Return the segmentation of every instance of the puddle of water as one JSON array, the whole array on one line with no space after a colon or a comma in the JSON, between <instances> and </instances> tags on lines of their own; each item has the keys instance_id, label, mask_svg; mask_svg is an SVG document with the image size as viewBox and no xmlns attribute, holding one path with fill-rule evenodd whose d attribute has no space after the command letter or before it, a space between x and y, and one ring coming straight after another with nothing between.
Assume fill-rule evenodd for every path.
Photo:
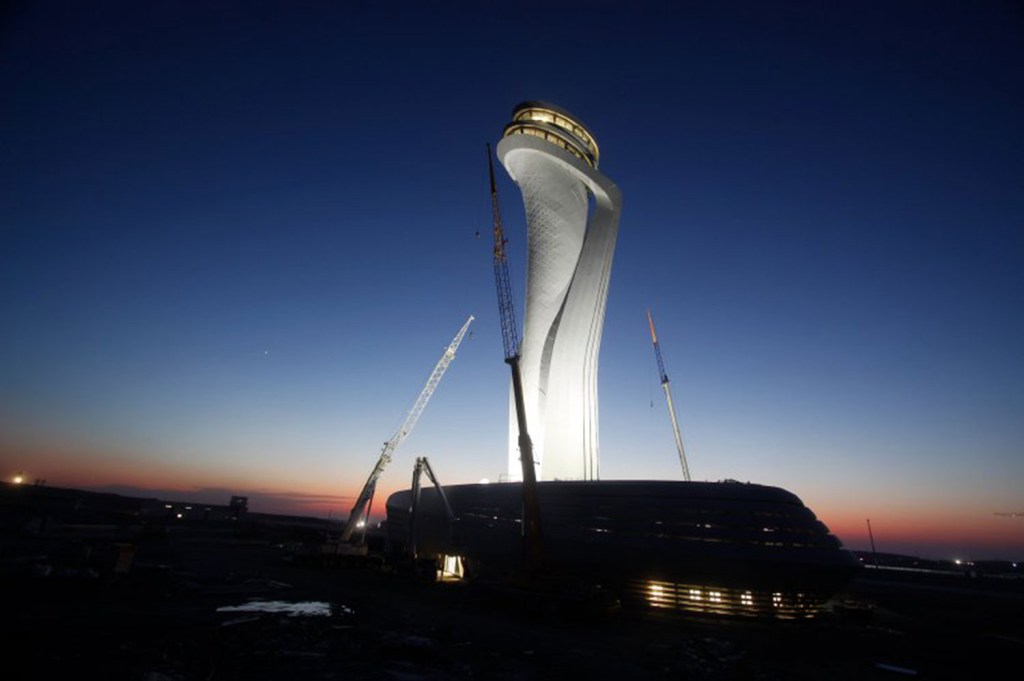
<instances>
[{"instance_id":1,"label":"puddle of water","mask_svg":"<svg viewBox=\"0 0 1024 681\"><path fill-rule=\"evenodd\" d=\"M293 617L300 616L320 616L329 617L332 611L330 603L319 601L291 602L282 601L253 601L242 605L234 606L224 606L217 608L217 612L251 612L285 614ZM337 608L338 613L349 615L354 613L351 609L340 604Z\"/></svg>"}]
</instances>

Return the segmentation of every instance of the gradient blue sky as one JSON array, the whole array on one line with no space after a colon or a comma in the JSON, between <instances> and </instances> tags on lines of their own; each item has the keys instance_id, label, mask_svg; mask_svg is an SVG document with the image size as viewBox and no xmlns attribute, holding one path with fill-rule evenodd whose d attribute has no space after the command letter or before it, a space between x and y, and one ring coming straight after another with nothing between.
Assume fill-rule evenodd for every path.
<instances>
[{"instance_id":1,"label":"gradient blue sky","mask_svg":"<svg viewBox=\"0 0 1024 681\"><path fill-rule=\"evenodd\" d=\"M470 312L479 318L424 416L382 482L382 493L406 486L414 456L427 455L445 483L497 477L505 464L507 389L491 270L484 142L497 140L514 104L525 99L550 100L580 115L601 143L601 169L622 188L624 203L601 357L601 471L604 478L677 478L678 466L645 325L645 308L654 312L695 478L739 479L783 486L801 496L851 548L866 547L865 518L871 518L880 549L939 556L1024 557L1024 521L992 513L1024 510L1024 77L1024 15L1010 3L636 3L523 3L501 9L468 3L343 7L333 3L236 3L21 3L4 12L0 26L0 316L0 475L22 470L53 485L150 490L223 502L230 493L250 493L256 509L342 515L450 338ZM505 175L499 179L518 295L522 297L525 236L519 193Z\"/></svg>"}]
</instances>

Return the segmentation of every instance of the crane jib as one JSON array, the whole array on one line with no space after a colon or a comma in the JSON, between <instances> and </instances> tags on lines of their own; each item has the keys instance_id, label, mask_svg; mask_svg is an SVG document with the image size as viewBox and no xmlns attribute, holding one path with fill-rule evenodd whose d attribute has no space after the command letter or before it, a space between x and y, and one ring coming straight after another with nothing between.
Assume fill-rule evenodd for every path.
<instances>
[{"instance_id":1,"label":"crane jib","mask_svg":"<svg viewBox=\"0 0 1024 681\"><path fill-rule=\"evenodd\" d=\"M385 443L377 462L357 498L341 536L342 542L351 542L356 529L366 522L367 509L374 495L377 480L391 461L394 452L404 439L410 434L451 362L455 359L457 350L474 318L471 314L443 353L413 406L408 413L404 421L390 440Z\"/></svg>"}]
</instances>

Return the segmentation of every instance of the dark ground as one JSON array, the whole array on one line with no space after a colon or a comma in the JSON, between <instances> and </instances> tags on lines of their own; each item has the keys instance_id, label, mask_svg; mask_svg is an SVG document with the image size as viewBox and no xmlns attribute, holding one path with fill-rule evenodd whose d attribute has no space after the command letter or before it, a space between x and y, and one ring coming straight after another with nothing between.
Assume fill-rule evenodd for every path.
<instances>
[{"instance_id":1,"label":"dark ground","mask_svg":"<svg viewBox=\"0 0 1024 681\"><path fill-rule=\"evenodd\" d=\"M230 524L193 523L133 529L134 562L127 574L114 574L110 540L124 538L126 527L71 527L14 533L8 524L0 547L3 618L0 628L8 665L4 679L98 678L155 681L186 679L574 679L787 679L1006 678L998 669L1017 669L1024 654L1024 595L1021 581L870 571L849 586L846 594L872 609L826 613L810 622L722 619L626 609L602 611L517 592L498 592L460 583L426 584L372 567L348 568L297 564L285 546L298 529L249 522ZM216 610L254 600L327 601L333 605L331 617L302 617Z\"/></svg>"}]
</instances>

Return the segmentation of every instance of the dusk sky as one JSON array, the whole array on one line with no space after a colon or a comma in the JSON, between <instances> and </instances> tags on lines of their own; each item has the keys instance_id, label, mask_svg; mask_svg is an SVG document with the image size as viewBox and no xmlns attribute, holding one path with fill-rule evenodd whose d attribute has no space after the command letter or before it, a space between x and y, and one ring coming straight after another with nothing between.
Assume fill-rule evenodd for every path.
<instances>
[{"instance_id":1,"label":"dusk sky","mask_svg":"<svg viewBox=\"0 0 1024 681\"><path fill-rule=\"evenodd\" d=\"M224 503L230 494L249 494L251 510L345 517L381 449L411 406L443 349L470 313L478 318L417 427L380 483L375 511L391 491L407 487L415 456L427 456L444 484L496 479L506 466L508 389L493 282L485 142L497 142L515 104L528 98L553 102L582 118L601 144L600 169L621 188L624 205L613 266L600 365L601 474L604 479L679 479L680 471L644 315L653 312L695 480L735 479L784 487L800 496L850 548L866 548L869 517L879 549L933 557L1024 558L1024 518L994 515L1024 510L1024 17L1013 2L478 3L379 3L238 2L23 2L0 16L0 475L46 479L47 484ZM500 189L518 304L524 292L525 228L520 192L501 170Z\"/></svg>"}]
</instances>

